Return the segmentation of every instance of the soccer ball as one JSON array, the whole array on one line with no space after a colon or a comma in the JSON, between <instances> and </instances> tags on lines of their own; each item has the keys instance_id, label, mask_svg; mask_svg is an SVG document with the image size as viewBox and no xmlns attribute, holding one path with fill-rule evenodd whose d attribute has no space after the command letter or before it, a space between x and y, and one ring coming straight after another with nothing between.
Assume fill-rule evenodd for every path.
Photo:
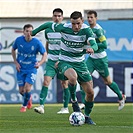
<instances>
[{"instance_id":1,"label":"soccer ball","mask_svg":"<svg viewBox=\"0 0 133 133\"><path fill-rule=\"evenodd\" d=\"M84 124L85 123L85 119L84 115L80 112L73 112L69 117L69 121L71 125L76 126L80 126Z\"/></svg>"}]
</instances>

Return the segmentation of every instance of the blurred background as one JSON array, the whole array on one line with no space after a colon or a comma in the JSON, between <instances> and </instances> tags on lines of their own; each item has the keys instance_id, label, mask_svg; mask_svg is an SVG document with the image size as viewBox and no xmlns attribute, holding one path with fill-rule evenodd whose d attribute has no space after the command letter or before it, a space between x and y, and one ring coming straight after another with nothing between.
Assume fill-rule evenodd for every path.
<instances>
[{"instance_id":1,"label":"blurred background","mask_svg":"<svg viewBox=\"0 0 133 133\"><path fill-rule=\"evenodd\" d=\"M14 41L17 37L23 34L22 31L23 26L28 23L32 24L35 28L43 23L48 21L52 21L52 13L53 9L57 8L61 8L64 12L64 22L68 22L70 14L74 11L79 11L83 14L85 23L88 24L86 15L88 10L96 10L98 14L98 23L104 28L106 35L108 43L108 49L106 50L108 55L110 76L119 86L121 90L127 97L127 102L132 102L133 84L133 22L133 1L131 0L95 0L69 0L65 1L61 0L1 0L0 3L0 103L22 103L22 97L18 92L18 88L16 78L16 72L12 57L11 56L11 48ZM97 72L94 72L93 75L94 86L95 98L95 102L101 102L114 103L118 101L117 96L105 85ZM62 103L62 89L59 82L56 76L51 83L46 101L46 103ZM32 95L33 103L39 103L39 96L42 85L43 79L43 72L45 64L39 68L37 78L35 83L32 89ZM45 47L44 30L36 35L43 43ZM77 87L77 93L78 101L81 102L80 90L78 85Z\"/></svg>"}]
</instances>

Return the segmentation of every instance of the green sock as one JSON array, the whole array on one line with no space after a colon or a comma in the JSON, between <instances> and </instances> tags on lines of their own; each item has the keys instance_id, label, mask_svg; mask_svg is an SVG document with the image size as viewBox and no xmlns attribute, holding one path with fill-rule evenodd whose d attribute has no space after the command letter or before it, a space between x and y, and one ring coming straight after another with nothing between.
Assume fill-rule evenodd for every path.
<instances>
[{"instance_id":1,"label":"green sock","mask_svg":"<svg viewBox=\"0 0 133 133\"><path fill-rule=\"evenodd\" d=\"M85 114L86 116L90 116L90 114L94 105L94 102L87 102L85 99Z\"/></svg>"},{"instance_id":2,"label":"green sock","mask_svg":"<svg viewBox=\"0 0 133 133\"><path fill-rule=\"evenodd\" d=\"M44 105L48 92L48 87L43 86L41 90L40 97L40 105Z\"/></svg>"},{"instance_id":3,"label":"green sock","mask_svg":"<svg viewBox=\"0 0 133 133\"><path fill-rule=\"evenodd\" d=\"M76 95L76 89L77 83L76 85L70 84L68 84L68 85L70 92L71 98L74 102L75 101L77 100Z\"/></svg>"},{"instance_id":4,"label":"green sock","mask_svg":"<svg viewBox=\"0 0 133 133\"><path fill-rule=\"evenodd\" d=\"M85 93L82 87L80 86L81 99L81 102L84 103L85 103Z\"/></svg>"},{"instance_id":5,"label":"green sock","mask_svg":"<svg viewBox=\"0 0 133 133\"><path fill-rule=\"evenodd\" d=\"M68 106L68 105L70 98L70 93L68 88L64 88L66 89L63 89L63 100L64 108L67 108Z\"/></svg>"},{"instance_id":6,"label":"green sock","mask_svg":"<svg viewBox=\"0 0 133 133\"><path fill-rule=\"evenodd\" d=\"M112 82L112 84L108 85L112 91L116 93L120 101L121 99L122 101L122 95L118 86L115 82Z\"/></svg>"}]
</instances>

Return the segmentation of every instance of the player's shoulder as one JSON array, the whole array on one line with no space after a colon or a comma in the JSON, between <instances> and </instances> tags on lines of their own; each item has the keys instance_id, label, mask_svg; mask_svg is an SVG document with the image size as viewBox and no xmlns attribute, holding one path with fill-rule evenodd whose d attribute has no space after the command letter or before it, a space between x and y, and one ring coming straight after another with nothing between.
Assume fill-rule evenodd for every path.
<instances>
[{"instance_id":1,"label":"player's shoulder","mask_svg":"<svg viewBox=\"0 0 133 133\"><path fill-rule=\"evenodd\" d=\"M22 36L19 36L15 39L23 39L24 37L24 35L20 35Z\"/></svg>"},{"instance_id":2,"label":"player's shoulder","mask_svg":"<svg viewBox=\"0 0 133 133\"><path fill-rule=\"evenodd\" d=\"M38 38L34 37L32 37L32 40L35 42L40 42L40 40Z\"/></svg>"},{"instance_id":3,"label":"player's shoulder","mask_svg":"<svg viewBox=\"0 0 133 133\"><path fill-rule=\"evenodd\" d=\"M63 27L68 28L72 28L72 24L70 23L65 23L64 22Z\"/></svg>"},{"instance_id":4,"label":"player's shoulder","mask_svg":"<svg viewBox=\"0 0 133 133\"><path fill-rule=\"evenodd\" d=\"M98 29L102 29L102 27L97 23L94 28L98 30Z\"/></svg>"},{"instance_id":5,"label":"player's shoulder","mask_svg":"<svg viewBox=\"0 0 133 133\"><path fill-rule=\"evenodd\" d=\"M14 40L19 41L23 41L24 40L24 36L22 35L20 36L19 36Z\"/></svg>"},{"instance_id":6,"label":"player's shoulder","mask_svg":"<svg viewBox=\"0 0 133 133\"><path fill-rule=\"evenodd\" d=\"M83 23L81 29L91 28L87 25L87 24Z\"/></svg>"}]
</instances>

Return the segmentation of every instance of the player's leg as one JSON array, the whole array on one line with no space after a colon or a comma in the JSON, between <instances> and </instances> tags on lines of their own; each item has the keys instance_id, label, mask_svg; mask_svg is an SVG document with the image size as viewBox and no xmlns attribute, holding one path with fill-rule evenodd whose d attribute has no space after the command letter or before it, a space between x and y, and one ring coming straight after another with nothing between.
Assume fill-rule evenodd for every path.
<instances>
[{"instance_id":1,"label":"player's leg","mask_svg":"<svg viewBox=\"0 0 133 133\"><path fill-rule=\"evenodd\" d=\"M109 74L108 65L108 61L106 57L97 61L97 64L101 64L103 65L99 65L97 69L98 70L100 75L101 75L103 79L105 84L109 86L108 87L118 96L119 101L119 105L118 110L120 110L124 107L125 103L126 97L127 96L123 95L122 94L119 87L116 82L112 81L112 80Z\"/></svg>"},{"instance_id":2,"label":"player's leg","mask_svg":"<svg viewBox=\"0 0 133 133\"><path fill-rule=\"evenodd\" d=\"M75 70L73 68L72 63L67 64L69 63L62 61L60 61L58 65L59 74L62 80L68 80L68 86L70 93L72 103L73 111L75 112L79 112L80 110L80 108L79 108L76 96L76 92L77 80L77 74Z\"/></svg>"},{"instance_id":3,"label":"player's leg","mask_svg":"<svg viewBox=\"0 0 133 133\"><path fill-rule=\"evenodd\" d=\"M48 76L44 76L44 80L42 88L40 94L40 106L34 108L34 111L38 113L43 114L44 112L44 103L45 103L48 92L48 87L52 79L52 77Z\"/></svg>"},{"instance_id":4,"label":"player's leg","mask_svg":"<svg viewBox=\"0 0 133 133\"><path fill-rule=\"evenodd\" d=\"M44 112L44 106L48 92L48 88L52 79L56 74L56 70L54 66L55 64L56 63L52 61L48 61L46 64L45 70L44 79L43 85L40 93L40 105L39 106L34 108L34 111L38 113L43 114Z\"/></svg>"},{"instance_id":5,"label":"player's leg","mask_svg":"<svg viewBox=\"0 0 133 133\"><path fill-rule=\"evenodd\" d=\"M108 77L103 77L103 79L106 85L108 85L108 86L118 97L119 101L119 105L118 110L124 109L123 108L125 104L126 96L122 94L119 88L119 87L116 82L112 81L110 77L111 76L106 76Z\"/></svg>"},{"instance_id":6,"label":"player's leg","mask_svg":"<svg viewBox=\"0 0 133 133\"><path fill-rule=\"evenodd\" d=\"M85 93L81 85L80 84L80 88L81 98L81 103L79 105L80 109L84 109L85 105Z\"/></svg>"},{"instance_id":7,"label":"player's leg","mask_svg":"<svg viewBox=\"0 0 133 133\"><path fill-rule=\"evenodd\" d=\"M77 75L76 71L72 68L70 68L66 70L64 74L68 79L68 85L71 97L71 100L74 113L75 112L80 112L80 110L77 100L76 95L77 81Z\"/></svg>"},{"instance_id":8,"label":"player's leg","mask_svg":"<svg viewBox=\"0 0 133 133\"><path fill-rule=\"evenodd\" d=\"M92 78L90 72L89 72L87 67L85 63L84 62L80 65L80 69L78 68L77 67L76 71L78 75L78 80L80 83L85 93L85 111L84 109L85 113L84 111L85 115L85 123L93 125L96 125L96 123L92 121L91 117L90 119L90 114L94 105L94 96L93 85Z\"/></svg>"},{"instance_id":9,"label":"player's leg","mask_svg":"<svg viewBox=\"0 0 133 133\"><path fill-rule=\"evenodd\" d=\"M62 109L58 112L56 113L59 114L64 114L69 113L68 106L68 105L70 98L70 94L68 86L68 80L64 80L60 82L62 83L61 84L63 89L63 108L60 108Z\"/></svg>"},{"instance_id":10,"label":"player's leg","mask_svg":"<svg viewBox=\"0 0 133 133\"><path fill-rule=\"evenodd\" d=\"M31 95L31 90L32 84L30 84L26 82L24 86L25 93L24 94L24 100L22 108L21 107L20 112L25 112L27 107L28 107L28 108L29 110L32 106L32 103L30 104L31 106L29 106L31 107L27 106L29 101L30 101Z\"/></svg>"},{"instance_id":11,"label":"player's leg","mask_svg":"<svg viewBox=\"0 0 133 133\"><path fill-rule=\"evenodd\" d=\"M19 92L22 96L24 99L25 89L24 89L24 85L25 85L25 76L24 76L24 72L22 71L21 72L17 72L17 82L18 82L18 86L19 86ZM26 112L26 109L27 107L26 106L24 108L22 108L24 106L22 105L21 109L20 109L20 112ZM21 109L23 109L21 110Z\"/></svg>"},{"instance_id":12,"label":"player's leg","mask_svg":"<svg viewBox=\"0 0 133 133\"><path fill-rule=\"evenodd\" d=\"M24 100L25 89L24 91L24 86L19 86L19 92L22 96ZM26 112L26 108L28 107L24 106L26 107L23 107L23 103L21 109L20 107L20 112Z\"/></svg>"},{"instance_id":13,"label":"player's leg","mask_svg":"<svg viewBox=\"0 0 133 133\"><path fill-rule=\"evenodd\" d=\"M33 70L25 72L25 80L24 89L25 91L24 96L24 100L23 107L27 108L26 107L29 109L32 108L32 104L31 93L31 88L34 83L36 79L37 70L35 69L33 69ZM22 111L20 112L23 112L23 108Z\"/></svg>"},{"instance_id":14,"label":"player's leg","mask_svg":"<svg viewBox=\"0 0 133 133\"><path fill-rule=\"evenodd\" d=\"M88 57L86 61L85 62L90 73L91 75L93 73L95 69L94 64L94 60L93 62L92 58ZM80 109L84 109L85 105L84 106L85 100L85 93L82 87L83 86L80 86L81 98L81 102L83 103L79 104Z\"/></svg>"},{"instance_id":15,"label":"player's leg","mask_svg":"<svg viewBox=\"0 0 133 133\"><path fill-rule=\"evenodd\" d=\"M125 103L126 96L124 94L123 96L120 90L118 84L113 81L112 80L110 76L109 75L108 65L108 61L107 57L104 58L95 60L95 68L99 73L100 75L103 79L105 84L109 86L109 87L118 97L119 101L119 105L118 110L120 110L124 107Z\"/></svg>"},{"instance_id":16,"label":"player's leg","mask_svg":"<svg viewBox=\"0 0 133 133\"><path fill-rule=\"evenodd\" d=\"M85 113L84 111L85 115L85 123L93 125L96 125L95 121L94 123L93 121L90 117L90 112L91 114L94 104L94 95L93 86L93 82L91 81L87 82L83 82L82 84L82 88L84 89L86 95L85 100L85 111L84 109Z\"/></svg>"}]
</instances>

